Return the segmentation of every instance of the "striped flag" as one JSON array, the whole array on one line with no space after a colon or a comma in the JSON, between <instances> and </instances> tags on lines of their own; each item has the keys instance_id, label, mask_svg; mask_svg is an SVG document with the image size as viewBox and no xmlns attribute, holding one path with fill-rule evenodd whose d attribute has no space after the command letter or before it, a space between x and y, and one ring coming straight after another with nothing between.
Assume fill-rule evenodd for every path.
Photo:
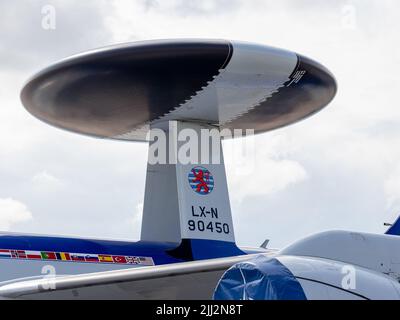
<instances>
[{"instance_id":1,"label":"striped flag","mask_svg":"<svg viewBox=\"0 0 400 320\"><path fill-rule=\"evenodd\" d=\"M61 252L57 252L56 254L57 260L66 261L70 261L71 259L70 255L69 253Z\"/></svg>"},{"instance_id":2,"label":"striped flag","mask_svg":"<svg viewBox=\"0 0 400 320\"><path fill-rule=\"evenodd\" d=\"M42 258L41 254L39 253L41 252L33 251L26 251L27 258L30 259L34 259L41 260Z\"/></svg>"},{"instance_id":3,"label":"striped flag","mask_svg":"<svg viewBox=\"0 0 400 320\"><path fill-rule=\"evenodd\" d=\"M113 256L107 255L99 255L98 257L100 262L104 262L113 263L114 261L112 257Z\"/></svg>"},{"instance_id":4,"label":"striped flag","mask_svg":"<svg viewBox=\"0 0 400 320\"><path fill-rule=\"evenodd\" d=\"M70 257L71 255L71 260L74 261L85 261L85 259L84 255L76 254L71 254Z\"/></svg>"},{"instance_id":5,"label":"striped flag","mask_svg":"<svg viewBox=\"0 0 400 320\"><path fill-rule=\"evenodd\" d=\"M153 266L154 264L154 262L152 258L150 257L141 257L139 258L140 260L140 264L149 266Z\"/></svg>"},{"instance_id":6,"label":"striped flag","mask_svg":"<svg viewBox=\"0 0 400 320\"><path fill-rule=\"evenodd\" d=\"M18 258L22 259L26 259L27 257L26 252L23 250L18 250L16 251L17 253Z\"/></svg>"},{"instance_id":7,"label":"striped flag","mask_svg":"<svg viewBox=\"0 0 400 320\"><path fill-rule=\"evenodd\" d=\"M10 250L0 249L0 258L11 258L11 254Z\"/></svg>"},{"instance_id":8,"label":"striped flag","mask_svg":"<svg viewBox=\"0 0 400 320\"><path fill-rule=\"evenodd\" d=\"M86 255L85 257L85 261L88 262L99 262L99 259L97 255Z\"/></svg>"}]
</instances>

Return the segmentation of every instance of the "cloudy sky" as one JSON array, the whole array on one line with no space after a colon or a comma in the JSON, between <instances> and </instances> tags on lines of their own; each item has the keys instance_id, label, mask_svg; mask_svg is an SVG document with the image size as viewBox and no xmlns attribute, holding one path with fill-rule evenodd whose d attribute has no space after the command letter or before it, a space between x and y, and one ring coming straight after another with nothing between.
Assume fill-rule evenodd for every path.
<instances>
[{"instance_id":1,"label":"cloudy sky","mask_svg":"<svg viewBox=\"0 0 400 320\"><path fill-rule=\"evenodd\" d=\"M224 38L256 42L289 49L311 57L327 66L337 78L339 89L337 97L325 110L303 122L255 137L258 150L249 161L255 162L255 169L245 175L239 173L229 152L239 141L224 142L227 153L227 171L236 236L239 244L257 246L269 237L272 247L280 247L308 234L329 229L342 229L372 232L384 232L383 222L394 220L400 211L400 111L399 102L400 46L398 40L400 2L393 0L340 0L330 1L304 0L281 1L217 0L196 1L180 0L87 0L83 1L69 0L0 0L0 231L4 231L138 239L144 192L147 146L143 144L98 140L65 132L41 123L25 111L19 99L19 92L25 81L35 72L57 60L72 54L101 46L137 40L190 37L207 38ZM43 28L43 8L50 4L56 11L56 29Z\"/></svg>"}]
</instances>

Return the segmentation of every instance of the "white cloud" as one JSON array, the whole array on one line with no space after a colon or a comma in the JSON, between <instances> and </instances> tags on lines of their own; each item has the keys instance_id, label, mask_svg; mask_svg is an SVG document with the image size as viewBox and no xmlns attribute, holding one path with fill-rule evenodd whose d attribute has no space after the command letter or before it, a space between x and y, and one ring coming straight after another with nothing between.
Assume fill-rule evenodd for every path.
<instances>
[{"instance_id":1,"label":"white cloud","mask_svg":"<svg viewBox=\"0 0 400 320\"><path fill-rule=\"evenodd\" d=\"M304 181L307 177L307 173L300 163L290 160L284 160L264 159L262 166L258 166L259 169L250 174L241 176L242 175L233 175L230 190L234 189L235 200L241 200L248 196L252 196L267 195L284 190L291 185Z\"/></svg>"},{"instance_id":2,"label":"white cloud","mask_svg":"<svg viewBox=\"0 0 400 320\"><path fill-rule=\"evenodd\" d=\"M392 210L396 210L400 211L400 166L398 166L390 175L385 181L384 184L384 188L387 199L387 203L388 207Z\"/></svg>"},{"instance_id":3,"label":"white cloud","mask_svg":"<svg viewBox=\"0 0 400 320\"><path fill-rule=\"evenodd\" d=\"M64 186L64 183L59 179L50 174L45 171L43 171L34 175L32 179L32 182L34 189L43 192L49 192L54 191L58 189L63 186Z\"/></svg>"},{"instance_id":4,"label":"white cloud","mask_svg":"<svg viewBox=\"0 0 400 320\"><path fill-rule=\"evenodd\" d=\"M300 183L308 178L306 170L299 161L293 159L294 155L298 150L300 145L284 132L270 134L267 138L262 135L248 137L241 139L224 141L224 154L231 200L241 202L246 198L250 196L265 196L282 191L292 185Z\"/></svg>"},{"instance_id":5,"label":"white cloud","mask_svg":"<svg viewBox=\"0 0 400 320\"><path fill-rule=\"evenodd\" d=\"M231 201L241 201L250 196L270 195L274 193L282 191L292 185L300 183L308 178L305 168L298 162L294 160L274 158L266 155L263 151L253 159L249 156L248 162L253 164L235 164L235 161L227 163L228 181L231 197Z\"/></svg>"},{"instance_id":6,"label":"white cloud","mask_svg":"<svg viewBox=\"0 0 400 320\"><path fill-rule=\"evenodd\" d=\"M10 230L13 225L20 223L29 221L33 218L32 214L26 206L22 203L12 199L11 198L3 199L0 198L0 231L6 231Z\"/></svg>"}]
</instances>

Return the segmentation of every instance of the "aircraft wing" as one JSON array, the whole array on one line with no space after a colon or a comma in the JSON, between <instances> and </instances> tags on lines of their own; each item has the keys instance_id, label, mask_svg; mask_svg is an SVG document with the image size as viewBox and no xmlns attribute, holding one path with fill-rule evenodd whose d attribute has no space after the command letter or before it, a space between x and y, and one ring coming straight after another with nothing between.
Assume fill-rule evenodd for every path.
<instances>
[{"instance_id":1,"label":"aircraft wing","mask_svg":"<svg viewBox=\"0 0 400 320\"><path fill-rule=\"evenodd\" d=\"M261 254L252 254L240 256L205 260L137 268L76 275L62 276L10 282L0 285L0 299L121 299L211 299L215 288L224 271L236 263L250 259Z\"/></svg>"}]
</instances>

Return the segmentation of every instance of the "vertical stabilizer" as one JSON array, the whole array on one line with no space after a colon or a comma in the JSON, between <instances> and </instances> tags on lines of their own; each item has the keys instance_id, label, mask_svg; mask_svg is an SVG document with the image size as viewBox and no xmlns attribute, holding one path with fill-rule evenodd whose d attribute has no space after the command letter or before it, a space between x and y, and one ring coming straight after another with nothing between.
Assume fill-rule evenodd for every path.
<instances>
[{"instance_id":1,"label":"vertical stabilizer","mask_svg":"<svg viewBox=\"0 0 400 320\"><path fill-rule=\"evenodd\" d=\"M141 239L148 241L164 241L181 243L172 254L185 257L189 259L199 259L235 255L242 253L236 246L224 162L221 143L218 134L216 142L213 135L207 133L218 130L210 126L191 122L171 121L167 128L162 129L166 134L166 141L158 137L150 137L152 141L149 150L149 159L146 182L146 188ZM166 151L167 164L152 163L155 156L161 159L159 149L165 141L167 145Z\"/></svg>"}]
</instances>

